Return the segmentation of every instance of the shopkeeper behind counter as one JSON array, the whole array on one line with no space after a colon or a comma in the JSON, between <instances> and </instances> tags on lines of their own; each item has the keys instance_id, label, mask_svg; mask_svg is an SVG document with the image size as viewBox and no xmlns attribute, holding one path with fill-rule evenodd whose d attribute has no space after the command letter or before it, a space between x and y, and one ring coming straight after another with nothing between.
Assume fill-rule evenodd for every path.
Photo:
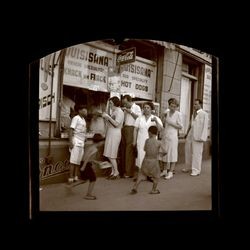
<instances>
[{"instance_id":1,"label":"shopkeeper behind counter","mask_svg":"<svg viewBox=\"0 0 250 250\"><path fill-rule=\"evenodd\" d=\"M104 137L105 137L106 131L106 125L104 120L102 116L102 110L97 108L94 108L92 114L92 116L89 129L91 133L96 134L100 134Z\"/></svg>"},{"instance_id":2,"label":"shopkeeper behind counter","mask_svg":"<svg viewBox=\"0 0 250 250\"><path fill-rule=\"evenodd\" d=\"M73 117L75 112L74 111L75 102L71 99L68 97L64 95L61 107L61 127L62 131L66 131L69 130L71 122L72 117Z\"/></svg>"}]
</instances>

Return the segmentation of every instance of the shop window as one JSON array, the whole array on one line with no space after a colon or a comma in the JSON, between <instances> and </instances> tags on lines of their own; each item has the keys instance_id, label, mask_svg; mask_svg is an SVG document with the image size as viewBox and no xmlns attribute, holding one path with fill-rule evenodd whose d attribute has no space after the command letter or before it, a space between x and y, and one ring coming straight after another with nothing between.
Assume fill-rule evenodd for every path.
<instances>
[{"instance_id":1,"label":"shop window","mask_svg":"<svg viewBox=\"0 0 250 250\"><path fill-rule=\"evenodd\" d=\"M109 98L109 93L88 90L86 89L68 86L64 85L63 90L63 96L61 108L61 118L60 116L61 124L61 136L67 139L72 118L77 114L74 109L75 105L81 104L86 105L89 114L85 118L87 125L87 132L91 132L94 127L95 132L105 133L104 132L103 122L101 125L97 116L101 117L101 113L106 110L107 102ZM93 125L94 121L98 121L100 125ZM98 126L100 127L98 130Z\"/></svg>"}]
</instances>

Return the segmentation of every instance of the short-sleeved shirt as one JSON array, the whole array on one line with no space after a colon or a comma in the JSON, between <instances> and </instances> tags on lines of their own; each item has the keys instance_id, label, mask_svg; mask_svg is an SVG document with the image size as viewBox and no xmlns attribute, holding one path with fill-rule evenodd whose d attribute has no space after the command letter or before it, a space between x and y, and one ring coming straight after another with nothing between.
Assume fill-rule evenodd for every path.
<instances>
[{"instance_id":1,"label":"short-sleeved shirt","mask_svg":"<svg viewBox=\"0 0 250 250\"><path fill-rule=\"evenodd\" d=\"M73 136L76 138L84 141L85 140L86 130L86 123L85 119L78 115L77 115L73 117L70 128L73 128L74 129Z\"/></svg>"},{"instance_id":2,"label":"short-sleeved shirt","mask_svg":"<svg viewBox=\"0 0 250 250\"><path fill-rule=\"evenodd\" d=\"M132 115L127 112L125 112L125 114L124 125L129 126L134 126L135 122L135 120L132 116ZM133 103L131 107L131 111L137 115L137 116L141 116L142 114L140 106L134 103Z\"/></svg>"}]
</instances>

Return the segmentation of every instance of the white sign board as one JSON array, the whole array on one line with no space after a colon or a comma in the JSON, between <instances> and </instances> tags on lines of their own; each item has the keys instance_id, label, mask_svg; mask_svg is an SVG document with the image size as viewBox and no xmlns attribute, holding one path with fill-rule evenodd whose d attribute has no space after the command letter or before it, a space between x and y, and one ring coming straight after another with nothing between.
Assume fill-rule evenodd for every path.
<instances>
[{"instance_id":1,"label":"white sign board","mask_svg":"<svg viewBox=\"0 0 250 250\"><path fill-rule=\"evenodd\" d=\"M56 102L57 98L58 76L58 66L54 66L54 71L53 82L51 81L52 77L52 64L53 54L52 54L40 59L39 72L39 120L43 120L46 121L50 120L50 108L52 103L52 120L54 120L55 122L56 116L57 105ZM59 51L55 55L55 62L56 62L59 55ZM51 85L53 85L53 90L51 96Z\"/></svg>"},{"instance_id":2,"label":"white sign board","mask_svg":"<svg viewBox=\"0 0 250 250\"><path fill-rule=\"evenodd\" d=\"M124 65L121 65L121 93L130 93L134 95L136 97L150 100L154 100L155 94L156 72L156 67L153 63L151 64L144 63L138 60L137 56L136 61L136 62Z\"/></svg>"},{"instance_id":3,"label":"white sign board","mask_svg":"<svg viewBox=\"0 0 250 250\"><path fill-rule=\"evenodd\" d=\"M64 68L64 79L63 83L66 85L83 88L89 89L91 90L107 92L108 90L107 86L108 82L108 67L113 66L114 57L113 53L109 52L86 45L80 44L67 48L65 59Z\"/></svg>"},{"instance_id":4,"label":"white sign board","mask_svg":"<svg viewBox=\"0 0 250 250\"><path fill-rule=\"evenodd\" d=\"M212 74L212 70L211 66L205 65L204 83L203 98L203 110L207 112L208 114L209 119L208 134L210 137L211 123L211 97Z\"/></svg>"}]
</instances>

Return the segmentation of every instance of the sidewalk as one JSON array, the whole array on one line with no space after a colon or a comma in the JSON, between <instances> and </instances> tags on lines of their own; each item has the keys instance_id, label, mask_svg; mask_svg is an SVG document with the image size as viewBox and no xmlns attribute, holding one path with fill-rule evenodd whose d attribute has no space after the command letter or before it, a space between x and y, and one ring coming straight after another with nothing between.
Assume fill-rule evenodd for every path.
<instances>
[{"instance_id":1,"label":"sidewalk","mask_svg":"<svg viewBox=\"0 0 250 250\"><path fill-rule=\"evenodd\" d=\"M199 210L212 210L211 179L211 159L202 162L202 171L201 176L193 177L186 173L182 173L180 169L184 168L184 164L177 164L176 167L174 178L169 180L161 179L158 186L160 193L155 195L149 194L152 187L152 183L148 181L142 182L139 187L137 194L131 196L130 191L134 183L132 179L128 179L108 180L103 177L98 178L94 189L94 193L97 197L97 200L87 200L83 199L87 191L88 183L81 184L70 189L66 187L65 183L53 184L42 186L42 190L40 192L40 211L148 211L154 211Z\"/></svg>"}]
</instances>

